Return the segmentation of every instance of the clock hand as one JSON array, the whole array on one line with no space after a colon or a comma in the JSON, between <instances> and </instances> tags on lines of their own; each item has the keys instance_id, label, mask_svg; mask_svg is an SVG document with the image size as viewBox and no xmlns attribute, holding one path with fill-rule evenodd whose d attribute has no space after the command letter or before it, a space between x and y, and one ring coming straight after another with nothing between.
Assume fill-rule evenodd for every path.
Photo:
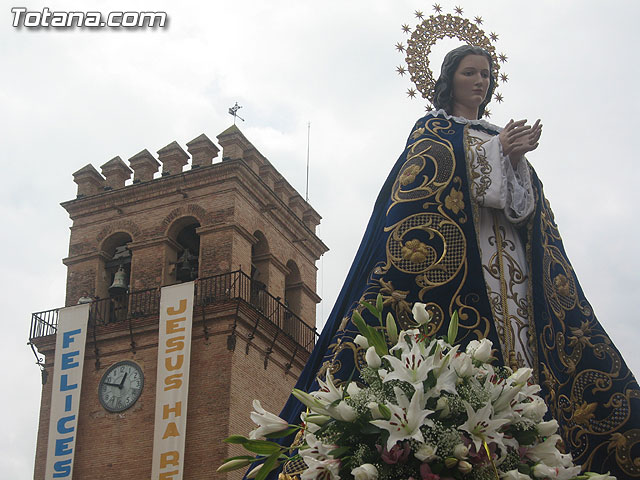
<instances>
[{"instance_id":1,"label":"clock hand","mask_svg":"<svg viewBox=\"0 0 640 480\"><path fill-rule=\"evenodd\" d=\"M127 376L128 372L125 372L125 373L119 385L118 384L119 389L122 389L124 384L124 382Z\"/></svg>"},{"instance_id":2,"label":"clock hand","mask_svg":"<svg viewBox=\"0 0 640 480\"><path fill-rule=\"evenodd\" d=\"M120 387L120 386L121 385L112 383L106 382L104 382L104 385L106 385Z\"/></svg>"}]
</instances>

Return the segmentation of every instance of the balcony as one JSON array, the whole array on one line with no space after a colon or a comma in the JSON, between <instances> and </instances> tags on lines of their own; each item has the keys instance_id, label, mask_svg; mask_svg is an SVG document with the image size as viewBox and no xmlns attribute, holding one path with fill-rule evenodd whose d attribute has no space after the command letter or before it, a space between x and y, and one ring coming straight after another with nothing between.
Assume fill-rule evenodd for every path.
<instances>
[{"instance_id":1,"label":"balcony","mask_svg":"<svg viewBox=\"0 0 640 480\"><path fill-rule=\"evenodd\" d=\"M194 320L196 320L196 312L203 312L207 308L231 302L244 305L254 311L256 320L255 329L261 321L278 335L285 335L310 354L318 335L315 328L310 327L291 311L277 298L271 295L266 289L262 288L241 270L196 280L195 286L194 311ZM90 308L89 325L95 331L97 327L114 327L118 325L128 328L133 336L133 329L142 319L159 316L160 296L160 289L149 289L93 301ZM33 341L39 338L55 334L57 328L59 308L32 314L29 338L29 343L40 363Z\"/></svg>"}]
</instances>

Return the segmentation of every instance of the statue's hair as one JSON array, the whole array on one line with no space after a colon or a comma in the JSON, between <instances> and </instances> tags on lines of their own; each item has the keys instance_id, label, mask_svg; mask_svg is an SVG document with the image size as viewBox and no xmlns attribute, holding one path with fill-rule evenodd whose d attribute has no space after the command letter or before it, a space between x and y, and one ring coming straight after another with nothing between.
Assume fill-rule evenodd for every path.
<instances>
[{"instance_id":1,"label":"statue's hair","mask_svg":"<svg viewBox=\"0 0 640 480\"><path fill-rule=\"evenodd\" d=\"M485 99L479 107L478 115L479 119L483 116L485 108L491 100L496 83L493 73L493 60L491 56L487 51L480 47L468 45L464 45L449 52L445 57L442 66L440 76L436 82L433 102L435 109L444 109L448 114L452 115L453 103L453 77L462 59L468 55L482 55L486 57L489 63L490 79L489 87Z\"/></svg>"}]
</instances>

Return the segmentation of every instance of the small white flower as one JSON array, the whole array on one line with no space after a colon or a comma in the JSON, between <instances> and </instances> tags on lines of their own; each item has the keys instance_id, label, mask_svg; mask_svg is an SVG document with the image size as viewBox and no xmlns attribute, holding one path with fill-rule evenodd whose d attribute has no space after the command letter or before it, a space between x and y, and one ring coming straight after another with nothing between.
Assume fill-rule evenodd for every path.
<instances>
[{"instance_id":1,"label":"small white flower","mask_svg":"<svg viewBox=\"0 0 640 480\"><path fill-rule=\"evenodd\" d=\"M418 302L415 302L412 309L412 313L414 318L419 325L425 325L431 321L431 314L426 309L426 304Z\"/></svg>"},{"instance_id":2,"label":"small white flower","mask_svg":"<svg viewBox=\"0 0 640 480\"><path fill-rule=\"evenodd\" d=\"M375 350L375 347L372 346L367 349L365 357L367 363L369 367L376 369L380 367L381 365L381 360Z\"/></svg>"},{"instance_id":3,"label":"small white flower","mask_svg":"<svg viewBox=\"0 0 640 480\"><path fill-rule=\"evenodd\" d=\"M423 462L428 462L436 458L437 458L436 451L438 448L426 443L422 443L414 454L417 459Z\"/></svg>"},{"instance_id":4,"label":"small white flower","mask_svg":"<svg viewBox=\"0 0 640 480\"><path fill-rule=\"evenodd\" d=\"M378 477L378 472L375 466L367 463L353 469L352 468L351 474L354 476L355 480L376 480Z\"/></svg>"},{"instance_id":5,"label":"small white flower","mask_svg":"<svg viewBox=\"0 0 640 480\"><path fill-rule=\"evenodd\" d=\"M258 428L251 431L249 435L249 439L257 439L260 437L287 429L289 426L288 422L274 414L264 410L259 400L253 400L253 406L254 410L250 415L251 420L258 425Z\"/></svg>"}]
</instances>

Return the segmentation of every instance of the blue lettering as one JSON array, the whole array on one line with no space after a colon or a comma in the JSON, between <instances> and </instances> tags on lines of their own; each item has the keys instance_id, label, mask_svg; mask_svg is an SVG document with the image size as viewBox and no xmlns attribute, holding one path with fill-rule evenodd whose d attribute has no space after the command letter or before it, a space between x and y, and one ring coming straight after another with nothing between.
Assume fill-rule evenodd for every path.
<instances>
[{"instance_id":1,"label":"blue lettering","mask_svg":"<svg viewBox=\"0 0 640 480\"><path fill-rule=\"evenodd\" d=\"M56 439L55 456L62 456L71 454L73 452L72 448L67 445L72 442L73 442L74 438L73 436L69 437Z\"/></svg>"},{"instance_id":2,"label":"blue lettering","mask_svg":"<svg viewBox=\"0 0 640 480\"><path fill-rule=\"evenodd\" d=\"M81 329L78 329L69 331L63 333L63 340L62 345L64 349L68 348L71 343L74 342L73 336L80 334L82 330Z\"/></svg>"},{"instance_id":3,"label":"blue lettering","mask_svg":"<svg viewBox=\"0 0 640 480\"><path fill-rule=\"evenodd\" d=\"M57 432L61 434L72 433L74 430L74 426L67 427L66 424L75 420L75 415L70 415L72 416L63 417L58 420L57 425Z\"/></svg>"},{"instance_id":4,"label":"blue lettering","mask_svg":"<svg viewBox=\"0 0 640 480\"><path fill-rule=\"evenodd\" d=\"M65 412L67 412L71 411L72 405L72 398L73 398L71 394L67 394L65 398Z\"/></svg>"},{"instance_id":5,"label":"blue lettering","mask_svg":"<svg viewBox=\"0 0 640 480\"><path fill-rule=\"evenodd\" d=\"M53 478L59 478L70 477L71 473L71 459L59 461L54 463L54 471Z\"/></svg>"},{"instance_id":6,"label":"blue lettering","mask_svg":"<svg viewBox=\"0 0 640 480\"><path fill-rule=\"evenodd\" d=\"M62 356L61 369L64 370L79 366L79 364L77 360L74 362L73 356L79 355L79 351L75 350L77 351L67 352L63 353Z\"/></svg>"},{"instance_id":7,"label":"blue lettering","mask_svg":"<svg viewBox=\"0 0 640 480\"><path fill-rule=\"evenodd\" d=\"M61 374L60 387L60 391L66 391L70 390L75 389L77 388L77 384L68 385L68 376L67 374L63 374L62 376Z\"/></svg>"}]
</instances>

